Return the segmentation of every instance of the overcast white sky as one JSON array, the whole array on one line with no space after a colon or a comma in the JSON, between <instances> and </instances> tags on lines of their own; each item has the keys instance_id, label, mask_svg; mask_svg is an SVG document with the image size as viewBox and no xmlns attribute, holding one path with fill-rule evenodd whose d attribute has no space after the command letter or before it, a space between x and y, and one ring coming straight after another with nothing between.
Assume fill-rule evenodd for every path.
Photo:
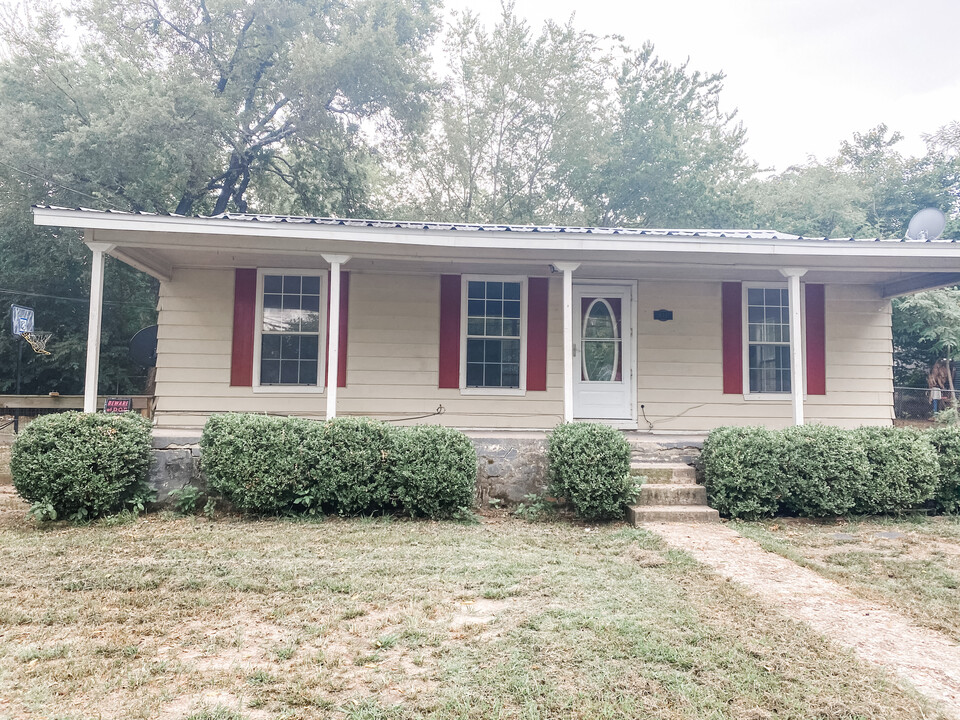
<instances>
[{"instance_id":1,"label":"overcast white sky","mask_svg":"<svg viewBox=\"0 0 960 720\"><path fill-rule=\"evenodd\" d=\"M905 134L898 150L912 156L925 152L921 136L960 118L960 0L659 0L515 0L516 13L538 28L546 17L564 21L575 13L575 26L598 35L621 34L633 46L650 39L661 57L679 64L689 58L693 69L725 72L726 78L722 100L728 110L735 108L748 131L747 151L763 166L781 171L812 156L823 159L836 154L841 141L882 123ZM447 9L471 8L491 25L500 14L500 0L446 0Z\"/></svg>"}]
</instances>

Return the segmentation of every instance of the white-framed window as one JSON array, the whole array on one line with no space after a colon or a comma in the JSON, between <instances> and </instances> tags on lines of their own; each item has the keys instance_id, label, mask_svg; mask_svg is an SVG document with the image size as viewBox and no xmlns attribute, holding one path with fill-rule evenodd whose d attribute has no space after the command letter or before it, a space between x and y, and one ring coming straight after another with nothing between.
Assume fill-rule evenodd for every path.
<instances>
[{"instance_id":1,"label":"white-framed window","mask_svg":"<svg viewBox=\"0 0 960 720\"><path fill-rule=\"evenodd\" d=\"M791 343L789 298L787 286L780 284L755 284L744 287L743 307L744 327L744 367L749 395L782 395L791 393Z\"/></svg>"},{"instance_id":2,"label":"white-framed window","mask_svg":"<svg viewBox=\"0 0 960 720\"><path fill-rule=\"evenodd\" d=\"M323 390L326 325L327 277L325 271L296 269L258 269L256 334L254 351L255 385L263 390L283 392L318 392Z\"/></svg>"},{"instance_id":3,"label":"white-framed window","mask_svg":"<svg viewBox=\"0 0 960 720\"><path fill-rule=\"evenodd\" d=\"M527 282L524 276L476 276L464 275L461 280L461 362L460 383L461 391L468 394L524 394L526 380L526 326Z\"/></svg>"}]
</instances>

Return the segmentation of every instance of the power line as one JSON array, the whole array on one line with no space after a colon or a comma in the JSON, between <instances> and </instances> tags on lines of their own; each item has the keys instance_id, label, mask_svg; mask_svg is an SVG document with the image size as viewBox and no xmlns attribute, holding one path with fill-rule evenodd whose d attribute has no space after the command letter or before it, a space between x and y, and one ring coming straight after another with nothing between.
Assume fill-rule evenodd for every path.
<instances>
[{"instance_id":1,"label":"power line","mask_svg":"<svg viewBox=\"0 0 960 720\"><path fill-rule=\"evenodd\" d=\"M89 298L72 297L62 296L31 292L19 291L0 288L0 293L5 294L47 298L74 302L89 303ZM115 301L103 300L104 304L119 305L130 305L153 309L153 305L144 303L127 301Z\"/></svg>"},{"instance_id":2,"label":"power line","mask_svg":"<svg viewBox=\"0 0 960 720\"><path fill-rule=\"evenodd\" d=\"M121 210L120 207L110 202L64 185L46 177L16 167L0 159L0 164L14 171L30 177L55 186L61 189L93 200L99 203L103 203L117 210Z\"/></svg>"}]
</instances>

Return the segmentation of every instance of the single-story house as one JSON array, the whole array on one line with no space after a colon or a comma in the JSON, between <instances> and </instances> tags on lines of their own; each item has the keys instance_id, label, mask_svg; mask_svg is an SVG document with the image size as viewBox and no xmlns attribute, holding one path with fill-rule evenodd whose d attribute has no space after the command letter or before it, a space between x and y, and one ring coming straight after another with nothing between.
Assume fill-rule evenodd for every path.
<instances>
[{"instance_id":1,"label":"single-story house","mask_svg":"<svg viewBox=\"0 0 960 720\"><path fill-rule=\"evenodd\" d=\"M85 410L95 410L104 260L106 253L160 280L155 421L158 428L196 428L218 411L264 412L319 417L351 415L488 430L544 430L566 420L598 420L638 432L697 433L730 424L781 427L806 421L849 426L891 424L893 416L891 297L960 282L960 246L956 242L811 238L763 230L683 230L455 224L236 214L201 217L35 207L37 224L83 229L93 260Z\"/></svg>"}]
</instances>

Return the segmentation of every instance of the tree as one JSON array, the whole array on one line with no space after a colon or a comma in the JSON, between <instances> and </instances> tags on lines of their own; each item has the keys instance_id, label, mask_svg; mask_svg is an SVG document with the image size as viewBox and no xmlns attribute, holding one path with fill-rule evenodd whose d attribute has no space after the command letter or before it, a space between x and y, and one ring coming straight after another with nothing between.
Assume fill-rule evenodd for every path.
<instances>
[{"instance_id":1,"label":"tree","mask_svg":"<svg viewBox=\"0 0 960 720\"><path fill-rule=\"evenodd\" d=\"M0 316L0 368L0 393L14 393L18 344L23 346L22 392L31 394L55 391L65 394L82 393L86 347L90 254L71 231L35 227L31 217L15 207L0 208ZM119 261L108 259L102 328L101 387L105 392L128 394L142 391L146 371L127 358L127 345L134 332L156 321L156 282ZM49 346L50 356L35 355L22 339L11 335L9 308L12 303L34 307L36 330L54 332ZM0 191L7 187L0 179Z\"/></svg>"},{"instance_id":2,"label":"tree","mask_svg":"<svg viewBox=\"0 0 960 720\"><path fill-rule=\"evenodd\" d=\"M932 206L950 210L951 199L943 185L937 164L928 156L920 158L904 158L894 147L903 139L900 133L890 131L886 125L881 124L865 133L854 133L852 141L843 141L837 160L839 166L857 180L864 195L867 234L879 237L904 237L910 219L919 209Z\"/></svg>"},{"instance_id":3,"label":"tree","mask_svg":"<svg viewBox=\"0 0 960 720\"><path fill-rule=\"evenodd\" d=\"M606 157L600 176L598 218L601 224L664 227L726 227L739 225L750 208L741 189L758 168L744 153L745 131L733 114L720 110L720 94L724 77L722 73L703 74L689 70L687 63L676 67L656 57L653 46L647 43L640 51L625 50L626 56L616 77L616 96Z\"/></svg>"},{"instance_id":4,"label":"tree","mask_svg":"<svg viewBox=\"0 0 960 720\"><path fill-rule=\"evenodd\" d=\"M882 124L864 133L854 133L852 139L841 143L838 155L822 163L816 160L774 176L753 182L750 191L754 198L755 214L751 223L808 236L903 237L913 214L925 207L939 207L953 220L947 235L960 231L960 131L949 125L927 138L928 152L920 158L904 157L895 149L902 137Z\"/></svg>"},{"instance_id":5,"label":"tree","mask_svg":"<svg viewBox=\"0 0 960 720\"><path fill-rule=\"evenodd\" d=\"M408 131L420 120L429 88L426 48L435 25L432 0L359 0L326 4L296 0L118 0L86 0L75 11L81 33L77 49L63 47L61 19L49 10L36 10L36 21L13 17L3 29L11 57L0 70L6 116L25 109L20 143L47 161L40 166L44 176L93 187L104 202L139 210L218 213L254 209L260 184L281 183L293 205L314 206L316 190L337 173L339 203L319 202L333 212L365 210L368 176L363 162L369 150L361 132L361 121L373 123L377 132Z\"/></svg>"},{"instance_id":6,"label":"tree","mask_svg":"<svg viewBox=\"0 0 960 720\"><path fill-rule=\"evenodd\" d=\"M516 16L508 3L498 23L488 32L472 14L460 15L446 37L447 78L426 138L408 144L396 162L394 193L400 214L443 220L503 223L705 226L736 224L750 203L737 192L756 168L743 154L744 131L731 115L719 111L722 74L704 75L661 61L650 44L638 51L576 30L571 21L564 25L546 21L538 34Z\"/></svg>"},{"instance_id":7,"label":"tree","mask_svg":"<svg viewBox=\"0 0 960 720\"><path fill-rule=\"evenodd\" d=\"M805 165L792 167L780 174L761 181L753 181L749 191L754 197L754 225L809 237L857 237L867 225L866 195L857 179L833 164L822 164L814 160Z\"/></svg>"},{"instance_id":8,"label":"tree","mask_svg":"<svg viewBox=\"0 0 960 720\"><path fill-rule=\"evenodd\" d=\"M598 120L604 104L604 62L598 40L568 24L545 23L538 35L513 14L512 5L506 5L500 20L490 32L470 13L457 16L444 41L448 73L425 137L411 139L396 160L395 207L399 214L446 221L512 223L584 222L583 194L595 169L597 152L604 129Z\"/></svg>"},{"instance_id":9,"label":"tree","mask_svg":"<svg viewBox=\"0 0 960 720\"><path fill-rule=\"evenodd\" d=\"M944 126L925 138L927 149L927 160L932 167L932 172L938 179L942 189L941 197L945 204L940 207L946 213L948 221L944 237L956 238L960 237L960 122L955 121Z\"/></svg>"},{"instance_id":10,"label":"tree","mask_svg":"<svg viewBox=\"0 0 960 720\"><path fill-rule=\"evenodd\" d=\"M960 289L950 288L928 291L898 299L894 303L894 321L895 370L899 369L899 381L910 384L919 384L916 370L926 365L925 371L929 372L936 362L942 359L947 362L948 372L952 378L953 370L949 365L960 358Z\"/></svg>"}]
</instances>

